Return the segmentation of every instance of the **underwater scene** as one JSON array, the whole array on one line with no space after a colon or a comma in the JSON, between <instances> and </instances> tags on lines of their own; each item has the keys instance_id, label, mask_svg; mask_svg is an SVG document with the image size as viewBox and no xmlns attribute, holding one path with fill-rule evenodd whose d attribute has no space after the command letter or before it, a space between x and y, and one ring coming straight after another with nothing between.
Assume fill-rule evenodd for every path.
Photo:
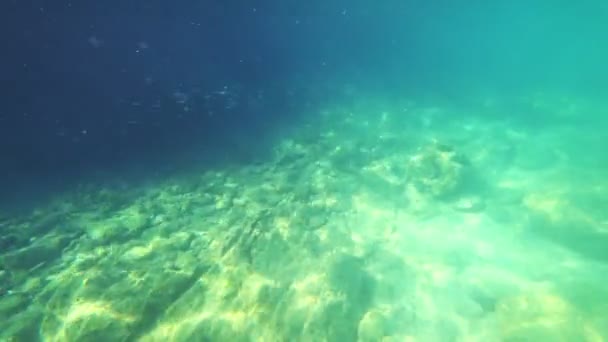
<instances>
[{"instance_id":1,"label":"underwater scene","mask_svg":"<svg viewBox=\"0 0 608 342\"><path fill-rule=\"evenodd\" d=\"M0 121L0 341L510 341L608 341L608 58L608 5L599 1L454 2L444 1L228 1L190 0L178 3L136 0L127 2L12 1L4 4L3 104Z\"/></svg>"}]
</instances>

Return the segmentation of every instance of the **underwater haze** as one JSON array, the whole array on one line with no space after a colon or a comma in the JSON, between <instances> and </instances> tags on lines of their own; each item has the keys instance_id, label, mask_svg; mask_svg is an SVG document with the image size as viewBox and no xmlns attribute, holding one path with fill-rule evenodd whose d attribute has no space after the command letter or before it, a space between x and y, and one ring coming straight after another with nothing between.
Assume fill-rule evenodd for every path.
<instances>
[{"instance_id":1,"label":"underwater haze","mask_svg":"<svg viewBox=\"0 0 608 342\"><path fill-rule=\"evenodd\" d=\"M147 0L86 2L5 0L0 6L1 23L0 190L0 341L571 341L608 341L608 112L608 4L599 0L486 2L422 1L283 1Z\"/></svg>"}]
</instances>

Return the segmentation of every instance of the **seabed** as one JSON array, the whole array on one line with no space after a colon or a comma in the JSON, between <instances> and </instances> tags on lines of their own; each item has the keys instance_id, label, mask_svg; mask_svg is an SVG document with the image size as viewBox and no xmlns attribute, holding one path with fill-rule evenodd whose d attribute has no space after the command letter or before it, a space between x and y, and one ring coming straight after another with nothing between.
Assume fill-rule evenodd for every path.
<instances>
[{"instance_id":1,"label":"seabed","mask_svg":"<svg viewBox=\"0 0 608 342\"><path fill-rule=\"evenodd\" d=\"M25 216L0 218L3 231L0 269L0 341L518 341L605 341L608 337L608 187L606 147L608 103L548 94L536 94L514 99L486 98L472 99L467 106L400 100L364 99L313 110L302 125L278 139L269 157L250 164L191 170L145 186L117 188L91 184L58 196Z\"/></svg>"}]
</instances>

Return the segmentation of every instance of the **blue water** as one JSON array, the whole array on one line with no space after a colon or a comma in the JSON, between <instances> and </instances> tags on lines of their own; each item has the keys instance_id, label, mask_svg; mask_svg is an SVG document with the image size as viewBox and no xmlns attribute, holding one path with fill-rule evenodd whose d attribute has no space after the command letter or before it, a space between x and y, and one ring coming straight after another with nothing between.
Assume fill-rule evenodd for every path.
<instances>
[{"instance_id":1,"label":"blue water","mask_svg":"<svg viewBox=\"0 0 608 342\"><path fill-rule=\"evenodd\" d=\"M340 1L278 2L183 1L178 4L158 1L94 2L5 1L0 8L2 23L0 150L0 341L458 341L602 341L608 338L608 312L604 275L608 273L608 181L606 177L607 115L608 5L601 2L512 1L507 3L428 1Z\"/></svg>"}]
</instances>

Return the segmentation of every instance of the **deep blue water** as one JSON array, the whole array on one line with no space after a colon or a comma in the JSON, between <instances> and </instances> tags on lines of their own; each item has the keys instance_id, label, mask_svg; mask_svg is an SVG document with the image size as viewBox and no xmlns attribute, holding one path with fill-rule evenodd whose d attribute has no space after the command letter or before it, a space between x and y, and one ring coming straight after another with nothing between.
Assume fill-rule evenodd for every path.
<instances>
[{"instance_id":1,"label":"deep blue water","mask_svg":"<svg viewBox=\"0 0 608 342\"><path fill-rule=\"evenodd\" d=\"M194 149L205 155L226 154L221 150L233 148L241 138L273 135L279 122L288 123L313 105L340 98L342 85L351 84L363 91L390 96L435 95L459 102L469 91L481 89L502 94L517 93L543 88L601 96L606 89L608 50L605 43L607 6L599 1L565 2L546 1L495 3L477 1L463 5L448 1L386 1L376 5L365 1L255 1L245 4L235 1L183 1L178 4L162 1L94 2L6 0L2 5L2 102L0 116L3 198L10 198L35 185L36 192L53 183L61 190L68 180L139 164L149 170L159 170L177 154ZM244 155L260 152L241 151Z\"/></svg>"},{"instance_id":2,"label":"deep blue water","mask_svg":"<svg viewBox=\"0 0 608 342\"><path fill-rule=\"evenodd\" d=\"M351 0L321 1L139 0L123 1L3 0L0 11L0 340L18 341L235 341L455 341L603 341L608 338L607 275L608 218L607 145L608 101L608 4L600 1L388 1Z\"/></svg>"}]
</instances>

